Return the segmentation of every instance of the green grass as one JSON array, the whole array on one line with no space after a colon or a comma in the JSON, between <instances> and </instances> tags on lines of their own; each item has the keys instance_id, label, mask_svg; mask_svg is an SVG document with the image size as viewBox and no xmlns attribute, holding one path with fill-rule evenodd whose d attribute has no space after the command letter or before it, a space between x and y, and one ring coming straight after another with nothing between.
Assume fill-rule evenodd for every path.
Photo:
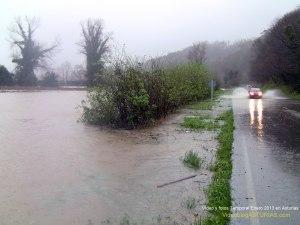
<instances>
[{"instance_id":1,"label":"green grass","mask_svg":"<svg viewBox=\"0 0 300 225\"><path fill-rule=\"evenodd\" d=\"M214 173L211 183L206 191L208 202L207 206L213 208L214 210L209 211L210 215L202 221L198 221L198 225L225 225L229 224L230 218L226 215L230 214L231 198L231 193L230 180L232 172L232 163L231 156L232 152L233 134L234 127L233 120L233 114L232 109L222 114L218 119L220 120L224 120L225 124L221 128L220 132L218 136L219 146L216 156L216 161L212 167L212 170ZM226 207L222 209L222 210L218 207Z\"/></svg>"},{"instance_id":2,"label":"green grass","mask_svg":"<svg viewBox=\"0 0 300 225\"><path fill-rule=\"evenodd\" d=\"M286 86L283 85L279 87L280 90L291 99L300 100L300 93L287 86Z\"/></svg>"},{"instance_id":3,"label":"green grass","mask_svg":"<svg viewBox=\"0 0 300 225\"><path fill-rule=\"evenodd\" d=\"M231 90L230 89L224 90L223 90L219 88L220 89L215 90L214 93L214 97L213 95L214 99L218 99L221 95L228 94L232 93L231 92Z\"/></svg>"},{"instance_id":4,"label":"green grass","mask_svg":"<svg viewBox=\"0 0 300 225\"><path fill-rule=\"evenodd\" d=\"M200 158L198 153L194 151L190 150L191 151L186 152L184 157L180 159L185 166L193 169L196 170L200 168L203 162L204 161Z\"/></svg>"},{"instance_id":5,"label":"green grass","mask_svg":"<svg viewBox=\"0 0 300 225\"><path fill-rule=\"evenodd\" d=\"M198 102L190 105L189 104L188 109L199 110L211 110L212 108L215 104L216 103L215 100L211 101L212 100L206 100L204 101Z\"/></svg>"},{"instance_id":6,"label":"green grass","mask_svg":"<svg viewBox=\"0 0 300 225\"><path fill-rule=\"evenodd\" d=\"M208 117L209 116L197 116L195 117L185 117L183 122L181 125L186 128L188 128L194 130L198 130L202 129L209 130L213 130L219 127L218 123L214 120L213 119Z\"/></svg>"},{"instance_id":7,"label":"green grass","mask_svg":"<svg viewBox=\"0 0 300 225\"><path fill-rule=\"evenodd\" d=\"M219 89L218 89L214 91L214 93L213 100L209 99L211 98L202 101L193 103L187 106L189 107L186 108L190 109L197 110L211 110L214 105L219 101L219 98L221 95L226 93L226 91Z\"/></svg>"}]
</instances>

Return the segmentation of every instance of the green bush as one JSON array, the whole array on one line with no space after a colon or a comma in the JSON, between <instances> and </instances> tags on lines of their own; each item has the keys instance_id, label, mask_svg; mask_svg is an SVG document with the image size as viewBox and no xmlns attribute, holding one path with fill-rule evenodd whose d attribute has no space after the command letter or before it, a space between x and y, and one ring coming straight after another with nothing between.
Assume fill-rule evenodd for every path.
<instances>
[{"instance_id":1,"label":"green bush","mask_svg":"<svg viewBox=\"0 0 300 225\"><path fill-rule=\"evenodd\" d=\"M13 85L13 74L12 74L7 70L5 66L0 65L0 85Z\"/></svg>"},{"instance_id":2,"label":"green bush","mask_svg":"<svg viewBox=\"0 0 300 225\"><path fill-rule=\"evenodd\" d=\"M167 70L166 72L167 80L168 80L169 98L171 102L173 107L177 107L192 102L204 99L209 97L210 92L209 88L208 83L210 79L209 73L205 66L198 64L192 63L194 64L188 64L176 66Z\"/></svg>"},{"instance_id":3,"label":"green bush","mask_svg":"<svg viewBox=\"0 0 300 225\"><path fill-rule=\"evenodd\" d=\"M169 112L181 106L191 102L207 98L209 94L208 82L210 77L209 73L203 65L195 64L190 64L178 66L168 69L158 67L147 69L140 63L134 63L127 61L125 62L117 62L113 68L107 71L103 76L103 84L96 88L90 90L87 102L83 102L83 113L82 117L83 121L94 124L107 125L131 129L140 126L145 126L159 118L166 116Z\"/></svg>"},{"instance_id":4,"label":"green bush","mask_svg":"<svg viewBox=\"0 0 300 225\"><path fill-rule=\"evenodd\" d=\"M83 101L82 103L83 109L84 112L82 116L84 121L85 121L91 124L106 125L113 125L116 121L117 118L116 107L114 103L113 98L112 92L103 89L99 87L95 88L88 93L88 102Z\"/></svg>"}]
</instances>

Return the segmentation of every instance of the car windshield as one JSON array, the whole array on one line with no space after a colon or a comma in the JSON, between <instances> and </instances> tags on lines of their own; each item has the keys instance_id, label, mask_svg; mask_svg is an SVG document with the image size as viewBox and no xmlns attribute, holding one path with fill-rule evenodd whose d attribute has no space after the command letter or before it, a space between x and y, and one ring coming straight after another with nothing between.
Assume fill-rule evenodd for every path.
<instances>
[{"instance_id":1,"label":"car windshield","mask_svg":"<svg viewBox=\"0 0 300 225\"><path fill-rule=\"evenodd\" d=\"M251 88L251 91L257 92L262 91L258 88Z\"/></svg>"}]
</instances>

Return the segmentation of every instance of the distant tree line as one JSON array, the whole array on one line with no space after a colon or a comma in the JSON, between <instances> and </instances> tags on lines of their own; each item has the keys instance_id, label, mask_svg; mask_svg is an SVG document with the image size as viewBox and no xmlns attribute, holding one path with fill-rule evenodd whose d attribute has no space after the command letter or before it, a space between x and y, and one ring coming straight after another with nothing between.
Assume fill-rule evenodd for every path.
<instances>
[{"instance_id":1,"label":"distant tree line","mask_svg":"<svg viewBox=\"0 0 300 225\"><path fill-rule=\"evenodd\" d=\"M145 68L154 62L158 65L165 67L172 67L177 65L189 63L206 64L209 70L213 72L215 81L216 79L219 85L225 87L237 86L248 82L257 83L265 83L269 82L286 84L298 91L300 90L300 7L285 15L275 23L258 38L254 40L243 40L232 43L222 41L210 43L208 42L199 42L180 51L174 52L148 61L144 64ZM104 32L103 22L98 19L90 19L81 23L81 38L78 44L80 51L85 57L85 69L81 66L72 67L69 63L63 63L57 71L48 68L47 63L48 60L55 52L59 43L55 43L47 47L42 45L34 38L37 28L37 20L26 18L16 20L14 26L10 29L11 35L11 44L14 50L12 61L16 66L13 74L9 73L6 68L2 66L0 72L0 85L35 85L40 84L45 85L50 81L50 86L54 85L50 80L57 80L62 76L61 84L66 85L73 83L75 84L79 83L94 86L103 83L103 78L105 71L105 67L111 54L110 47L111 37L109 33ZM44 69L46 72L41 77L41 81L38 81L36 73L37 69ZM71 81L71 77L77 77ZM56 76L52 75L56 72Z\"/></svg>"},{"instance_id":2,"label":"distant tree line","mask_svg":"<svg viewBox=\"0 0 300 225\"><path fill-rule=\"evenodd\" d=\"M55 52L59 44L55 43L47 47L44 46L35 39L35 35L38 28L38 20L35 18L30 18L26 17L16 19L13 26L9 29L10 33L10 41L13 53L12 57L12 61L15 65L14 74L10 73L4 66L0 66L0 85L10 85L33 86L37 85L50 86L58 86L59 83L63 85L87 85L91 86L95 85L101 81L101 75L103 72L105 61L110 49L109 43L110 39L110 35L105 33L104 30L102 21L97 19L93 20L89 19L81 24L81 30L82 38L79 44L81 53L85 55L86 61L86 69L79 65L78 65L73 68L68 62L63 63L60 68L56 71L48 65L48 62ZM38 81L37 71L45 71ZM60 83L58 73L62 76L62 81ZM71 75L73 79L70 79Z\"/></svg>"},{"instance_id":3,"label":"distant tree line","mask_svg":"<svg viewBox=\"0 0 300 225\"><path fill-rule=\"evenodd\" d=\"M300 91L300 8L298 8L280 18L268 29L264 31L262 36L253 40L244 40L232 43L224 42L215 42L211 43L205 42L201 42L197 44L176 52L170 53L164 56L156 58L159 63L166 66L178 65L190 61L195 62L197 57L199 61L204 62L213 73L215 78L221 86L226 87L236 86L247 83L258 84L262 84L271 82L291 86L295 91Z\"/></svg>"},{"instance_id":4,"label":"distant tree line","mask_svg":"<svg viewBox=\"0 0 300 225\"><path fill-rule=\"evenodd\" d=\"M297 91L300 91L300 8L299 8L285 15L279 19L254 42L253 47L254 56L251 63L250 78L253 81L264 83L271 82L289 85Z\"/></svg>"},{"instance_id":5,"label":"distant tree line","mask_svg":"<svg viewBox=\"0 0 300 225\"><path fill-rule=\"evenodd\" d=\"M213 72L214 76L220 86L226 87L235 86L239 85L248 81L248 77L250 65L250 60L252 56L252 40L242 40L233 43L225 42L226 41L208 43L210 42L200 42L193 45L182 50L176 52L170 53L164 56L158 57L155 60L158 64L165 66L170 67L190 62L205 63L209 70ZM151 59L149 62L153 61Z\"/></svg>"}]
</instances>

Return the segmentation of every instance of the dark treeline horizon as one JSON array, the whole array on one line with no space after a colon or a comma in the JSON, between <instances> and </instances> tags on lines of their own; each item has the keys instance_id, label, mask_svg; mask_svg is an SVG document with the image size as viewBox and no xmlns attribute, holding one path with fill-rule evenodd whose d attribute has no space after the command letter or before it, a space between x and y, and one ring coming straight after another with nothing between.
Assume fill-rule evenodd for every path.
<instances>
[{"instance_id":1,"label":"dark treeline horizon","mask_svg":"<svg viewBox=\"0 0 300 225\"><path fill-rule=\"evenodd\" d=\"M286 14L282 17L276 20L271 27L266 30L262 31L262 35L256 38L240 40L233 42L220 41L212 42L202 41L197 44L205 46L205 58L204 62L207 66L214 74L215 78L222 87L232 87L248 83L253 84L262 84L269 83L282 84L290 86L298 92L300 89L300 9L298 6L296 9ZM193 49L195 44L184 49L161 56L156 58L157 62L165 66L171 66L189 62L189 54Z\"/></svg>"}]
</instances>

